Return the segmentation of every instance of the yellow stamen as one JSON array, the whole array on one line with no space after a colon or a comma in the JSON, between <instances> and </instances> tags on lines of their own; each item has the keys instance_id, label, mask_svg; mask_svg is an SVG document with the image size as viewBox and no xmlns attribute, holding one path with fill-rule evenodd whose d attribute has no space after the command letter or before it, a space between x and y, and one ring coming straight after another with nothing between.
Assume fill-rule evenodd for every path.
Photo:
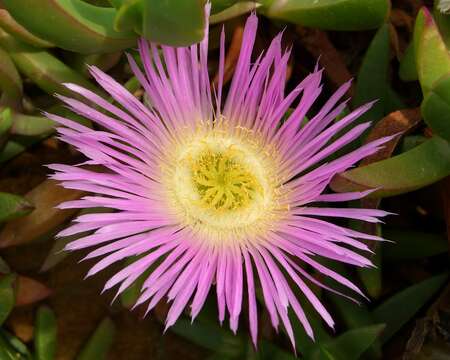
<instances>
[{"instance_id":1,"label":"yellow stamen","mask_svg":"<svg viewBox=\"0 0 450 360\"><path fill-rule=\"evenodd\" d=\"M285 201L281 199L279 192L281 184L277 171L276 154L258 141L257 137L247 129L239 128L228 131L223 125L212 128L203 128L182 140L169 154L162 167L163 173L163 182L169 195L171 209L177 211L185 224L204 234L210 241L224 243L257 237L273 225L275 219L279 219L286 209Z\"/></svg>"}]
</instances>

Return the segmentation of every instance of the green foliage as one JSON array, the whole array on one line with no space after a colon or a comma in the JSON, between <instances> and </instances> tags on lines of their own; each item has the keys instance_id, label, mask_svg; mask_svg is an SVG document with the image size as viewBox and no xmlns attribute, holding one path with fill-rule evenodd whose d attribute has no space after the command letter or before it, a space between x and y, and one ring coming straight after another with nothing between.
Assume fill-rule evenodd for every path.
<instances>
[{"instance_id":1,"label":"green foliage","mask_svg":"<svg viewBox=\"0 0 450 360\"><path fill-rule=\"evenodd\" d=\"M389 29L387 24L383 24L379 29L375 35L364 57L358 74L355 94L353 101L355 107L371 101L378 100L369 111L358 119L359 122L370 121L379 121L386 113L386 100L388 96L388 84L387 77L388 71L390 50L389 37Z\"/></svg>"},{"instance_id":2,"label":"green foliage","mask_svg":"<svg viewBox=\"0 0 450 360\"><path fill-rule=\"evenodd\" d=\"M450 142L450 70L449 73L445 75L435 82L423 102L421 108L424 119L428 125L432 128L435 133Z\"/></svg>"},{"instance_id":3,"label":"green foliage","mask_svg":"<svg viewBox=\"0 0 450 360\"><path fill-rule=\"evenodd\" d=\"M294 0L262 0L263 7L260 10L268 17L287 21L306 26L314 27L329 30L339 30L350 31L371 29L379 27L386 19L388 15L390 6L389 0L345 0L341 1L329 0L306 0L302 1Z\"/></svg>"},{"instance_id":4,"label":"green foliage","mask_svg":"<svg viewBox=\"0 0 450 360\"><path fill-rule=\"evenodd\" d=\"M34 339L34 343L36 354L36 360L52 360L55 358L56 348L56 337L57 333L56 322L56 318L54 312L49 308L45 306L41 306L37 312L35 332Z\"/></svg>"},{"instance_id":5,"label":"green foliage","mask_svg":"<svg viewBox=\"0 0 450 360\"><path fill-rule=\"evenodd\" d=\"M27 200L20 196L12 194L0 192L0 222L3 222L27 215L32 211L34 207Z\"/></svg>"},{"instance_id":6,"label":"green foliage","mask_svg":"<svg viewBox=\"0 0 450 360\"><path fill-rule=\"evenodd\" d=\"M381 189L372 194L373 197L387 197L412 191L436 182L450 175L450 144L446 141L438 137L434 137L406 152L388 159L377 162L372 164L347 171L342 174L330 184L334 191L343 192L378 188Z\"/></svg>"},{"instance_id":7,"label":"green foliage","mask_svg":"<svg viewBox=\"0 0 450 360\"><path fill-rule=\"evenodd\" d=\"M8 275L3 275L0 279L0 325L2 325L8 316L12 309L14 305L15 301L15 295L13 286L16 275L10 274Z\"/></svg>"},{"instance_id":8,"label":"green foliage","mask_svg":"<svg viewBox=\"0 0 450 360\"><path fill-rule=\"evenodd\" d=\"M413 81L418 80L418 76L416 66L415 53L414 44L412 41L408 46L400 62L399 75L402 81Z\"/></svg>"},{"instance_id":9,"label":"green foliage","mask_svg":"<svg viewBox=\"0 0 450 360\"><path fill-rule=\"evenodd\" d=\"M114 30L114 20L116 13L115 9L91 5L81 0L42 0L37 7L33 0L4 0L3 4L17 22L21 24L34 34L64 49L77 52L91 54L89 53L110 52L128 48L135 44L136 38L134 34L126 32L118 32Z\"/></svg>"},{"instance_id":10,"label":"green foliage","mask_svg":"<svg viewBox=\"0 0 450 360\"><path fill-rule=\"evenodd\" d=\"M153 0L145 0L143 6L143 34L146 38L158 43L168 44L174 46L185 46L200 41L204 35L204 26L205 22L204 9L205 0L169 0L165 1Z\"/></svg>"},{"instance_id":11,"label":"green foliage","mask_svg":"<svg viewBox=\"0 0 450 360\"><path fill-rule=\"evenodd\" d=\"M430 278L408 288L394 295L376 308L373 312L373 316L376 321L386 324L386 328L383 332L381 339L383 343L387 342L390 338L424 306L426 302L430 300L447 280L448 276L447 273Z\"/></svg>"},{"instance_id":12,"label":"green foliage","mask_svg":"<svg viewBox=\"0 0 450 360\"><path fill-rule=\"evenodd\" d=\"M78 355L76 359L79 360L96 360L107 359L107 354L113 342L116 330L116 328L113 322L110 318L104 318L100 323L93 334L89 339L81 351Z\"/></svg>"},{"instance_id":13,"label":"green foliage","mask_svg":"<svg viewBox=\"0 0 450 360\"><path fill-rule=\"evenodd\" d=\"M5 162L43 139L54 131L55 123L37 114L43 108L92 126L86 119L71 116L61 107L54 107L50 96L39 94L34 98L34 85L50 95L57 93L69 96L76 96L61 84L71 82L88 88L107 98L88 78L86 64L94 64L106 69L123 67L122 49L134 52L138 36L166 45L183 46L199 42L204 36L204 0L118 0L102 1L67 0L41 0L38 7L33 0L2 0L5 9L0 9L0 131L0 163ZM340 192L380 188L372 195L376 197L392 196L423 188L450 175L450 61L448 46L450 42L450 17L435 11L434 19L426 9L422 9L416 21L413 39L400 64L400 78L404 81L419 80L424 94L421 110L426 124L434 131L431 139L418 132L404 138L398 155L367 166L353 169L338 176L332 183L332 188ZM262 0L258 1L212 0L211 24L218 24L241 16L255 9L275 24L270 31L285 25L283 21L319 29L345 31L376 30L359 68L352 107L377 99L377 104L358 121L378 121L388 113L406 106L391 84L390 25L386 24L390 7L390 0ZM340 331L336 336L327 328L311 305L301 299L303 308L314 330L315 342L308 337L299 321L290 313L295 335L296 348L306 360L328 359L343 360L381 358L381 344L387 342L434 297L448 277L443 275L433 277L394 294L380 305L357 305L339 296L326 292L322 297L329 302ZM255 352L244 325L236 336L216 323L216 313L200 314L193 324L182 317L171 329L174 333L212 352L211 359L292 360L296 357L283 344L283 334L272 342L262 337ZM408 261L442 254L448 251L447 241L442 235L383 228L383 235L396 244L381 244L374 259L377 269L360 269L346 276L351 280L358 273L364 289L373 300L384 296L381 279L385 275L385 262ZM3 329L0 330L0 359L50 360L55 358L57 329L55 315L50 308L43 306L37 311L33 355L20 340ZM77 360L106 359L116 331L112 319L104 318L78 356ZM5 262L0 259L0 324L4 323L15 305L14 276ZM23 197L0 192L0 223L27 215L34 208ZM140 292L143 281L150 269L121 295L122 305L131 308ZM64 258L66 253L57 252L74 237L57 241L43 267L47 271ZM127 69L122 73L126 88L134 93L140 85ZM24 106L24 88L28 98L28 87L35 107L31 109ZM345 274L346 270L343 266L338 273Z\"/></svg>"},{"instance_id":14,"label":"green foliage","mask_svg":"<svg viewBox=\"0 0 450 360\"><path fill-rule=\"evenodd\" d=\"M22 81L12 60L9 54L4 50L0 48L0 87L2 91L2 95L0 99L0 105L19 106L21 99L23 91L22 86Z\"/></svg>"},{"instance_id":15,"label":"green foliage","mask_svg":"<svg viewBox=\"0 0 450 360\"><path fill-rule=\"evenodd\" d=\"M448 245L447 241L443 235L413 231L400 230L387 228L383 230L384 236L385 238L393 241L393 244L388 244L383 249L382 255L384 260L392 262L403 260L410 260L433 256L444 253L448 251Z\"/></svg>"},{"instance_id":16,"label":"green foliage","mask_svg":"<svg viewBox=\"0 0 450 360\"><path fill-rule=\"evenodd\" d=\"M0 336L0 359L5 360L32 360L33 358L24 344L20 340L6 332L2 330Z\"/></svg>"},{"instance_id":17,"label":"green foliage","mask_svg":"<svg viewBox=\"0 0 450 360\"><path fill-rule=\"evenodd\" d=\"M10 35L0 29L0 45L8 51L13 61L21 73L29 78L37 85L45 91L52 95L55 93L66 95L74 95L63 84L68 82L75 83L87 88L97 91L97 88L93 86L90 82L70 68L55 56L44 50L38 49L21 42L15 39Z\"/></svg>"},{"instance_id":18,"label":"green foliage","mask_svg":"<svg viewBox=\"0 0 450 360\"><path fill-rule=\"evenodd\" d=\"M326 351L330 359L341 360L356 360L361 359L362 354L369 349L381 333L385 326L382 324L375 325L358 328L348 331L321 346L320 350L316 351L310 358L311 360L316 359L320 359L320 352Z\"/></svg>"}]
</instances>

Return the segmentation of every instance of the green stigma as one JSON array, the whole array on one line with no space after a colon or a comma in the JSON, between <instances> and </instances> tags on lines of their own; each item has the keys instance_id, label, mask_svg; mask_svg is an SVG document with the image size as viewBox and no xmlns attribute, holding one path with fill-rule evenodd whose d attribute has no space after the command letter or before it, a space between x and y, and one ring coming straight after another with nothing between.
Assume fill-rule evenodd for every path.
<instances>
[{"instance_id":1,"label":"green stigma","mask_svg":"<svg viewBox=\"0 0 450 360\"><path fill-rule=\"evenodd\" d=\"M231 149L227 149L221 152L215 152L209 149L205 149L196 159L191 160L192 181L198 193L202 206L214 210L221 211L242 209L250 205L257 193L261 194L263 190L261 186L246 164L242 160L243 154L239 151Z\"/></svg>"}]
</instances>

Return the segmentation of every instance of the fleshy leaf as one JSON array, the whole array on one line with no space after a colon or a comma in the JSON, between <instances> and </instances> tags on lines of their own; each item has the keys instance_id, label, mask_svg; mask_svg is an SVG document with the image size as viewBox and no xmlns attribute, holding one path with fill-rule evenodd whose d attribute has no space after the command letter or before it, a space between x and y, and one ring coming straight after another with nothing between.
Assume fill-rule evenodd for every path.
<instances>
[{"instance_id":1,"label":"fleshy leaf","mask_svg":"<svg viewBox=\"0 0 450 360\"><path fill-rule=\"evenodd\" d=\"M154 42L175 46L184 46L199 42L203 39L205 22L204 9L205 0L168 0L164 1L156 0L147 0L143 2L143 36Z\"/></svg>"},{"instance_id":2,"label":"fleshy leaf","mask_svg":"<svg viewBox=\"0 0 450 360\"><path fill-rule=\"evenodd\" d=\"M211 0L212 10L211 8L211 13L214 14L222 11L234 5L239 2L242 2L242 0Z\"/></svg>"},{"instance_id":3,"label":"fleshy leaf","mask_svg":"<svg viewBox=\"0 0 450 360\"><path fill-rule=\"evenodd\" d=\"M128 48L136 44L136 35L132 33L115 31L113 26L116 13L115 8L98 7L79 0L41 0L38 7L33 0L4 0L3 4L17 22L21 24L34 34L64 49L87 54L94 53L111 52Z\"/></svg>"},{"instance_id":4,"label":"fleshy leaf","mask_svg":"<svg viewBox=\"0 0 450 360\"><path fill-rule=\"evenodd\" d=\"M394 262L400 260L410 259L409 260L433 256L444 253L448 251L448 244L446 238L442 235L413 231L393 229L385 228L383 232L385 238L395 242L392 244L388 244L383 247L383 259Z\"/></svg>"},{"instance_id":5,"label":"fleshy leaf","mask_svg":"<svg viewBox=\"0 0 450 360\"><path fill-rule=\"evenodd\" d=\"M425 121L436 134L444 138L448 141L450 141L450 73L449 73L436 82L434 84L425 98L421 106L422 113Z\"/></svg>"},{"instance_id":6,"label":"fleshy leaf","mask_svg":"<svg viewBox=\"0 0 450 360\"><path fill-rule=\"evenodd\" d=\"M322 345L335 360L356 360L361 359L362 354L370 348L383 330L385 326L384 324L378 324L365 327L358 328L350 330L340 335L331 341Z\"/></svg>"},{"instance_id":7,"label":"fleshy leaf","mask_svg":"<svg viewBox=\"0 0 450 360\"><path fill-rule=\"evenodd\" d=\"M22 81L12 60L7 52L0 48L0 86L2 93L0 101L0 105L6 106L19 107L21 102L21 99L23 91L22 86Z\"/></svg>"},{"instance_id":8,"label":"fleshy leaf","mask_svg":"<svg viewBox=\"0 0 450 360\"><path fill-rule=\"evenodd\" d=\"M49 134L54 130L55 125L54 121L44 117L38 116L33 116L16 113L14 113L12 117L13 119L13 125L11 131L12 134L20 135L33 136Z\"/></svg>"},{"instance_id":9,"label":"fleshy leaf","mask_svg":"<svg viewBox=\"0 0 450 360\"><path fill-rule=\"evenodd\" d=\"M130 31L135 30L139 32L141 31L143 19L142 13L143 7L143 0L126 0L118 9L114 22L114 29L117 31Z\"/></svg>"},{"instance_id":10,"label":"fleshy leaf","mask_svg":"<svg viewBox=\"0 0 450 360\"><path fill-rule=\"evenodd\" d=\"M436 25L430 12L424 6L419 12L417 16L414 32L414 46L418 77L425 97L433 86L436 81L446 74L450 73L450 55Z\"/></svg>"},{"instance_id":11,"label":"fleshy leaf","mask_svg":"<svg viewBox=\"0 0 450 360\"><path fill-rule=\"evenodd\" d=\"M8 317L10 313L14 306L15 301L14 284L16 277L14 274L10 274L6 275L2 275L0 279L0 325L2 325Z\"/></svg>"},{"instance_id":12,"label":"fleshy leaf","mask_svg":"<svg viewBox=\"0 0 450 360\"><path fill-rule=\"evenodd\" d=\"M236 359L241 357L245 348L245 345L241 338L213 324L208 324L199 320L192 323L186 319L181 318L169 329L178 335L179 335L198 345L211 350L218 354L222 357L227 358L232 358Z\"/></svg>"},{"instance_id":13,"label":"fleshy leaf","mask_svg":"<svg viewBox=\"0 0 450 360\"><path fill-rule=\"evenodd\" d=\"M98 326L95 331L81 351L78 355L76 359L79 360L91 360L106 359L107 354L113 342L116 331L116 328L113 322L110 318L104 318Z\"/></svg>"},{"instance_id":14,"label":"fleshy leaf","mask_svg":"<svg viewBox=\"0 0 450 360\"><path fill-rule=\"evenodd\" d=\"M372 258L372 262L374 263L375 267L371 268L358 268L357 271L366 291L371 298L376 299L380 297L382 290L382 267L381 256L383 249L381 246L378 246L375 253ZM375 224L378 229L380 224Z\"/></svg>"},{"instance_id":15,"label":"fleshy leaf","mask_svg":"<svg viewBox=\"0 0 450 360\"><path fill-rule=\"evenodd\" d=\"M0 26L5 30L16 38L30 45L37 47L44 48L52 47L55 46L51 43L39 38L32 34L21 25L16 22L11 16L8 11L4 9L0 9Z\"/></svg>"},{"instance_id":16,"label":"fleshy leaf","mask_svg":"<svg viewBox=\"0 0 450 360\"><path fill-rule=\"evenodd\" d=\"M403 55L400 62L399 75L401 80L406 81L413 81L418 80L418 75L416 65L414 45L412 41L408 46Z\"/></svg>"},{"instance_id":17,"label":"fleshy leaf","mask_svg":"<svg viewBox=\"0 0 450 360\"><path fill-rule=\"evenodd\" d=\"M1 340L0 341L0 348L3 348L0 351L0 359L21 360L34 360L34 359L27 347L20 339L13 335L3 329L0 330L1 335L0 336Z\"/></svg>"},{"instance_id":18,"label":"fleshy leaf","mask_svg":"<svg viewBox=\"0 0 450 360\"><path fill-rule=\"evenodd\" d=\"M38 86L51 95L55 93L72 96L75 95L62 84L66 83L75 83L94 91L99 91L96 87L85 78L74 71L54 56L48 52L31 46L17 40L7 33L0 29L0 45L6 49L20 72L31 79Z\"/></svg>"},{"instance_id":19,"label":"fleshy leaf","mask_svg":"<svg viewBox=\"0 0 450 360\"><path fill-rule=\"evenodd\" d=\"M262 0L263 6L262 12L270 18L274 18L292 22L300 25L328 30L353 31L377 28L385 21L388 15L390 7L390 0L343 0L339 1L333 0L305 0L301 1L295 0Z\"/></svg>"},{"instance_id":20,"label":"fleshy leaf","mask_svg":"<svg viewBox=\"0 0 450 360\"><path fill-rule=\"evenodd\" d=\"M0 222L9 221L29 214L34 208L32 204L24 198L20 196L14 194L6 193L0 193Z\"/></svg>"},{"instance_id":21,"label":"fleshy leaf","mask_svg":"<svg viewBox=\"0 0 450 360\"><path fill-rule=\"evenodd\" d=\"M369 165L350 170L336 176L332 181L330 185L332 189L338 192L358 191L378 188L380 189L371 194L372 197L386 197L413 191L438 181L450 174L450 144L446 141L438 137L433 137L422 144L404 153Z\"/></svg>"},{"instance_id":22,"label":"fleshy leaf","mask_svg":"<svg viewBox=\"0 0 450 360\"><path fill-rule=\"evenodd\" d=\"M237 3L226 9L220 12L210 16L209 23L212 24L223 22L242 15L258 8L262 5L253 1L243 1Z\"/></svg>"},{"instance_id":23,"label":"fleshy leaf","mask_svg":"<svg viewBox=\"0 0 450 360\"><path fill-rule=\"evenodd\" d=\"M9 334L3 330L0 335L0 359L11 360L33 360L30 354L25 352L26 349L23 348L24 344L22 343L16 338ZM20 347L20 349L17 348Z\"/></svg>"},{"instance_id":24,"label":"fleshy leaf","mask_svg":"<svg viewBox=\"0 0 450 360\"><path fill-rule=\"evenodd\" d=\"M36 360L52 360L55 358L56 348L56 337L57 333L56 322L56 318L54 312L49 308L45 306L40 306L37 312L34 340L34 344L36 352Z\"/></svg>"},{"instance_id":25,"label":"fleshy leaf","mask_svg":"<svg viewBox=\"0 0 450 360\"><path fill-rule=\"evenodd\" d=\"M389 29L387 24L384 24L377 32L372 41L365 55L357 77L356 90L353 102L357 106L371 101L378 100L369 111L359 118L357 122L374 121L379 121L385 114L385 100L388 94L387 76L389 64L389 54L390 50L389 35Z\"/></svg>"},{"instance_id":26,"label":"fleshy leaf","mask_svg":"<svg viewBox=\"0 0 450 360\"><path fill-rule=\"evenodd\" d=\"M14 306L15 302L15 295L13 287L13 284L16 278L14 274L10 274L1 276L0 281L0 325L2 325L9 315Z\"/></svg>"},{"instance_id":27,"label":"fleshy leaf","mask_svg":"<svg viewBox=\"0 0 450 360\"><path fill-rule=\"evenodd\" d=\"M444 274L432 277L415 285L413 285L402 291L396 294L374 309L373 316L376 321L386 324L386 328L381 337L383 343L387 342L399 329L415 315L426 302L432 298L434 294L438 291L448 278L448 274Z\"/></svg>"}]
</instances>

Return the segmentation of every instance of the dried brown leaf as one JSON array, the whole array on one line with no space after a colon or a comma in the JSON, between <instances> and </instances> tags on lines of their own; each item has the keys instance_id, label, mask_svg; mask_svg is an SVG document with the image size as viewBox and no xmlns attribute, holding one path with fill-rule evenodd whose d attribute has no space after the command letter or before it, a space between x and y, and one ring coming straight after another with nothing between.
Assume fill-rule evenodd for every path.
<instances>
[{"instance_id":1,"label":"dried brown leaf","mask_svg":"<svg viewBox=\"0 0 450 360\"><path fill-rule=\"evenodd\" d=\"M84 192L70 189L66 189L61 186L54 180L46 180L25 195L26 199L35 206L35 210L29 215L7 223L0 233L0 248L24 244L32 241L47 233L61 224L76 213L76 210L71 209L67 210L61 210L54 207L63 202L78 199L84 195Z\"/></svg>"},{"instance_id":2,"label":"dried brown leaf","mask_svg":"<svg viewBox=\"0 0 450 360\"><path fill-rule=\"evenodd\" d=\"M229 82L234 72L239 56L243 38L244 28L243 24L239 23L234 29L231 41L229 48L226 53L224 64L224 74L223 85ZM214 76L213 85L217 87L219 80L219 75L218 73Z\"/></svg>"},{"instance_id":3,"label":"dried brown leaf","mask_svg":"<svg viewBox=\"0 0 450 360\"><path fill-rule=\"evenodd\" d=\"M319 58L320 65L324 67L325 73L336 88L342 84L353 78L344 61L341 55L331 42L328 37L327 33L321 30L301 27L297 27L297 33L300 35L299 40L309 53L311 53L315 58ZM351 97L354 92L353 86L348 92Z\"/></svg>"},{"instance_id":4,"label":"dried brown leaf","mask_svg":"<svg viewBox=\"0 0 450 360\"><path fill-rule=\"evenodd\" d=\"M15 283L16 291L16 295L15 306L22 306L32 304L42 300L46 298L51 294L51 290L46 286L36 280L23 276L18 276Z\"/></svg>"}]
</instances>

